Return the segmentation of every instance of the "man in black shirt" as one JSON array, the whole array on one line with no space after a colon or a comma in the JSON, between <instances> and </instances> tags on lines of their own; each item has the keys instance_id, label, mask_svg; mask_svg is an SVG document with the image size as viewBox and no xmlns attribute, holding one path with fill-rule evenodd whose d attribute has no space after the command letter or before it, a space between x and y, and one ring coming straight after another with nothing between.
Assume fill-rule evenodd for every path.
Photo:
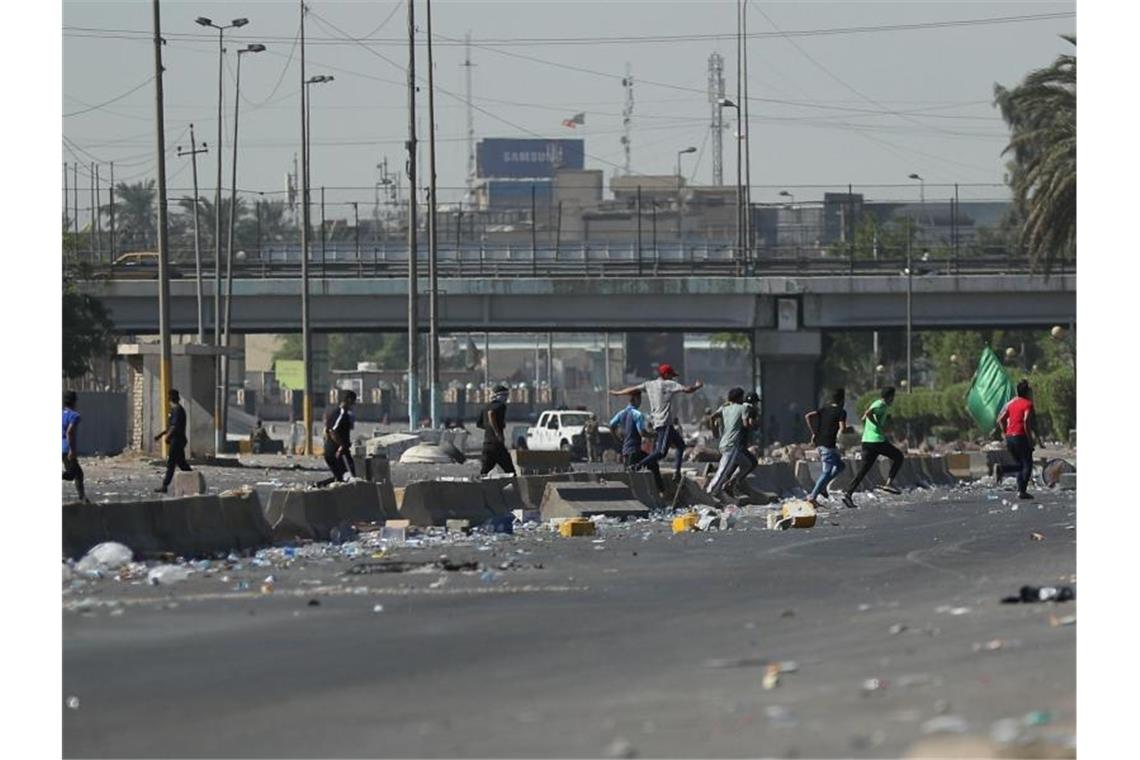
<instances>
[{"instance_id":1,"label":"man in black shirt","mask_svg":"<svg viewBox=\"0 0 1140 760\"><path fill-rule=\"evenodd\" d=\"M348 472L355 478L355 466L351 454L351 431L354 425L354 415L352 411L356 398L355 391L346 390L339 405L329 410L325 415L324 442L324 457L333 477L320 482L321 487L344 480Z\"/></svg>"},{"instance_id":2,"label":"man in black shirt","mask_svg":"<svg viewBox=\"0 0 1140 760\"><path fill-rule=\"evenodd\" d=\"M505 444L505 429L506 407L510 389L500 384L494 390L492 401L484 407L476 423L484 432L482 452L482 464L480 476L486 476L497 464L505 472L514 476L516 472Z\"/></svg>"},{"instance_id":3,"label":"man in black shirt","mask_svg":"<svg viewBox=\"0 0 1140 760\"><path fill-rule=\"evenodd\" d=\"M844 388L836 388L832 394L830 402L819 409L808 412L804 417L811 434L811 443L817 446L822 466L822 471L807 499L813 506L818 507L818 499L821 495L827 498L827 486L846 466L837 448L837 435L846 427L845 392Z\"/></svg>"},{"instance_id":4,"label":"man in black shirt","mask_svg":"<svg viewBox=\"0 0 1140 760\"><path fill-rule=\"evenodd\" d=\"M187 418L185 410L180 404L180 393L175 389L171 389L168 396L170 407L167 428L154 437L155 442L164 437L168 447L168 454L165 475L161 486L154 490L158 493L166 493L167 489L173 478L175 467L183 471L192 471L186 459L185 452L188 440L186 432Z\"/></svg>"}]
</instances>

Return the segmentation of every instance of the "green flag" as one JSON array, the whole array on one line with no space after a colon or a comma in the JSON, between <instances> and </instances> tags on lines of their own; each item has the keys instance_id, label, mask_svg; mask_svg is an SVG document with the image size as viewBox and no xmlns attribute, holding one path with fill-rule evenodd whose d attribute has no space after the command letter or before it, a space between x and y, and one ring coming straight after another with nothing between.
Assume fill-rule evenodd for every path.
<instances>
[{"instance_id":1,"label":"green flag","mask_svg":"<svg viewBox=\"0 0 1140 760\"><path fill-rule=\"evenodd\" d=\"M991 348L985 347L982 353L970 388L966 397L966 408L983 431L988 433L994 429L996 419L1002 408L1014 395L1014 388L999 358Z\"/></svg>"}]
</instances>

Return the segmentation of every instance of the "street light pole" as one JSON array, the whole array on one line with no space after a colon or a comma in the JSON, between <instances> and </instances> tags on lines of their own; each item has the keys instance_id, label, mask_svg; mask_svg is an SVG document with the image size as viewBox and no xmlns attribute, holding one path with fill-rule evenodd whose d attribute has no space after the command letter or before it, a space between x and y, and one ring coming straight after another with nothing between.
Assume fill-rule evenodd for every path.
<instances>
[{"instance_id":1,"label":"street light pole","mask_svg":"<svg viewBox=\"0 0 1140 760\"><path fill-rule=\"evenodd\" d=\"M718 99L718 105L723 108L727 107L735 109L737 113L737 168L736 191L736 250L738 256L741 250L742 238L743 204L741 178L741 149L740 134L741 118L738 104L727 98Z\"/></svg>"},{"instance_id":2,"label":"street light pole","mask_svg":"<svg viewBox=\"0 0 1140 760\"><path fill-rule=\"evenodd\" d=\"M205 17L198 17L195 21L198 25L218 30L218 85L217 108L217 138L216 142L217 160L214 211L215 218L214 315L214 345L220 349L222 338L221 229L221 210L223 143L222 135L224 46L224 31L231 28L239 28L249 23L247 18L233 19L229 25L219 25ZM215 455L221 454L225 446L225 432L222 426L226 399L223 394L222 381L222 362L220 355L215 357L214 368L215 377L214 412L215 440Z\"/></svg>"},{"instance_id":3,"label":"street light pole","mask_svg":"<svg viewBox=\"0 0 1140 760\"><path fill-rule=\"evenodd\" d=\"M682 197L682 189L683 177L681 167L681 155L695 153L698 148L691 146L684 149L677 151L677 175L678 179L677 192L678 218L677 232L679 240L683 240L683 213L684 205Z\"/></svg>"},{"instance_id":4,"label":"street light pole","mask_svg":"<svg viewBox=\"0 0 1140 760\"><path fill-rule=\"evenodd\" d=\"M200 153L205 153L209 150L204 142L199 149L196 143L193 123L189 126L191 146L190 151L185 151L179 146L176 153L180 157L190 155L192 164L193 190L193 201L194 211L193 215L194 233L197 311L197 322L198 326L197 339L200 344L205 344L205 334L204 330L205 318L202 278L199 219L199 197L197 163L196 156Z\"/></svg>"},{"instance_id":5,"label":"street light pole","mask_svg":"<svg viewBox=\"0 0 1140 760\"><path fill-rule=\"evenodd\" d=\"M235 241L236 215L238 199L236 193L236 174L238 147L239 110L240 102L240 77L242 54L262 52L266 47L261 44L250 44L245 48L237 50L237 61L235 75L235 100L231 168L231 197L226 266L226 292L223 325L223 345L228 351L230 344L233 278L232 273ZM230 359L228 353L222 357L222 430L228 432L228 402Z\"/></svg>"},{"instance_id":6,"label":"street light pole","mask_svg":"<svg viewBox=\"0 0 1140 760\"><path fill-rule=\"evenodd\" d=\"M307 119L308 95L305 62L304 20L306 11L304 0L299 0L300 10L300 43L301 119L302 181L301 204L302 209L301 240L301 299L303 386L302 411L304 429L303 442L303 451L306 456L312 456L312 392L310 294L309 269L309 244L308 159Z\"/></svg>"},{"instance_id":7,"label":"street light pole","mask_svg":"<svg viewBox=\"0 0 1140 760\"><path fill-rule=\"evenodd\" d=\"M906 291L906 356L907 368L906 372L907 386L907 393L911 393L913 388L912 367L912 274L912 253L910 229L911 222L908 216L906 224L907 244L906 274L907 278Z\"/></svg>"}]
</instances>

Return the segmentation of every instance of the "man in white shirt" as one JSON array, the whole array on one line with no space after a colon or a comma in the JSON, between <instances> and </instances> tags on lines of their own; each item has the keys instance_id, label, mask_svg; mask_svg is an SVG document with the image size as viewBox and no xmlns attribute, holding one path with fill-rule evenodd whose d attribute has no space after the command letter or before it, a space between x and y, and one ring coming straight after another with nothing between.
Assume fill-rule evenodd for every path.
<instances>
[{"instance_id":1,"label":"man in white shirt","mask_svg":"<svg viewBox=\"0 0 1140 760\"><path fill-rule=\"evenodd\" d=\"M674 418L672 403L673 397L678 393L690 394L703 387L703 382L697 380L692 386L686 386L677 380L677 374L669 364L663 363L658 366L659 378L618 390L610 390L611 395L618 396L641 392L649 399L650 405L649 422L655 431L654 452L636 464L638 468L649 468L665 457L670 447L676 448L675 482L680 480L684 449L684 440L673 424Z\"/></svg>"}]
</instances>

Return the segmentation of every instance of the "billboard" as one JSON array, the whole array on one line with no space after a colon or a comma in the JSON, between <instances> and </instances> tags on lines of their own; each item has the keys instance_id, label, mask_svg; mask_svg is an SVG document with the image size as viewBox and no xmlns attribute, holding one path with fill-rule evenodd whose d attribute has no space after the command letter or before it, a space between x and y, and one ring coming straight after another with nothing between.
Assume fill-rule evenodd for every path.
<instances>
[{"instance_id":1,"label":"billboard","mask_svg":"<svg viewBox=\"0 0 1140 760\"><path fill-rule=\"evenodd\" d=\"M553 177L556 169L560 168L580 170L584 168L584 139L541 139L487 138L479 142L477 148L477 173L480 178L546 178Z\"/></svg>"}]
</instances>

